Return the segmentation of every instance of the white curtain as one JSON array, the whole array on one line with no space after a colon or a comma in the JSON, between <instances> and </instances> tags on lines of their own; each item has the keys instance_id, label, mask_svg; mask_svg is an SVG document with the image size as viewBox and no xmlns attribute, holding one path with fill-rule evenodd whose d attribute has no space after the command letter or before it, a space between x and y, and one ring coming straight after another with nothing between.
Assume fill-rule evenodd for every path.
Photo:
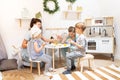
<instances>
[{"instance_id":1,"label":"white curtain","mask_svg":"<svg viewBox=\"0 0 120 80\"><path fill-rule=\"evenodd\" d=\"M7 59L8 58L7 55L6 49L1 36L0 34L0 56L6 58Z\"/></svg>"}]
</instances>

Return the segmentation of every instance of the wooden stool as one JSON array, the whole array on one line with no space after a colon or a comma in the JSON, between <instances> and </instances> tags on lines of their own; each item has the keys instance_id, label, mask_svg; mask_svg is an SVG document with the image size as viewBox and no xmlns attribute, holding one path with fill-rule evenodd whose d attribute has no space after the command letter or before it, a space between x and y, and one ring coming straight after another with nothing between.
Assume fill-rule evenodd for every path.
<instances>
[{"instance_id":1,"label":"wooden stool","mask_svg":"<svg viewBox=\"0 0 120 80\"><path fill-rule=\"evenodd\" d=\"M32 64L33 62L37 63L38 73L39 76L40 74L40 62L42 61L40 61L29 59L30 63L31 63L30 66L30 71L32 74Z\"/></svg>"},{"instance_id":2,"label":"wooden stool","mask_svg":"<svg viewBox=\"0 0 120 80\"><path fill-rule=\"evenodd\" d=\"M88 64L89 68L91 67L91 63L92 61L92 65L94 69L94 56L90 54L85 54L85 56L80 58L78 58L78 68L81 67L80 71L81 70L82 73L83 71L83 65L82 61L87 60L88 60Z\"/></svg>"},{"instance_id":3,"label":"wooden stool","mask_svg":"<svg viewBox=\"0 0 120 80\"><path fill-rule=\"evenodd\" d=\"M31 49L32 51L31 47L32 41L29 41L27 47L27 51L29 55L30 67L30 71L32 74L32 65L33 61L35 63L37 63L38 73L40 76L40 65L41 61L39 60L32 60L31 55Z\"/></svg>"}]
</instances>

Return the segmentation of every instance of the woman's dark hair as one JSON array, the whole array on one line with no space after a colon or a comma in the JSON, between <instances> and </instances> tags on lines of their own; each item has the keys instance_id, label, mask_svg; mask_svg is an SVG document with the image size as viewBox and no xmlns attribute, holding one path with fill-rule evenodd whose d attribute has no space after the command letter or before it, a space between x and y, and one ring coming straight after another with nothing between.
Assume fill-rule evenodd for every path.
<instances>
[{"instance_id":1,"label":"woman's dark hair","mask_svg":"<svg viewBox=\"0 0 120 80\"><path fill-rule=\"evenodd\" d=\"M68 28L68 32L74 32L75 34L75 27L71 26Z\"/></svg>"},{"instance_id":2,"label":"woman's dark hair","mask_svg":"<svg viewBox=\"0 0 120 80\"><path fill-rule=\"evenodd\" d=\"M32 18L31 22L30 23L30 28L32 28L34 24L36 24L38 22L42 23L42 21L41 20L36 18ZM42 27L41 28L42 30Z\"/></svg>"}]
</instances>

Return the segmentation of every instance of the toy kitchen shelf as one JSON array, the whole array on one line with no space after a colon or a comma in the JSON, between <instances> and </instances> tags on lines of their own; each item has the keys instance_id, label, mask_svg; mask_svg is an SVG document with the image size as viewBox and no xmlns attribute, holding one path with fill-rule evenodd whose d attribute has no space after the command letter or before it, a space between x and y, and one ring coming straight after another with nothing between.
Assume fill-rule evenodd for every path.
<instances>
[{"instance_id":1,"label":"toy kitchen shelf","mask_svg":"<svg viewBox=\"0 0 120 80\"><path fill-rule=\"evenodd\" d=\"M22 25L22 21L25 20L31 20L33 18L17 18L15 19L19 21L20 28Z\"/></svg>"},{"instance_id":2,"label":"toy kitchen shelf","mask_svg":"<svg viewBox=\"0 0 120 80\"><path fill-rule=\"evenodd\" d=\"M95 53L107 54L111 54L111 57L114 62L114 47L115 49L114 42L114 30L113 21L113 17L101 17L99 18L93 18L85 19L85 23L86 27L85 33L87 42L87 46L86 51L88 53L93 53L97 54Z\"/></svg>"},{"instance_id":3,"label":"toy kitchen shelf","mask_svg":"<svg viewBox=\"0 0 120 80\"><path fill-rule=\"evenodd\" d=\"M73 16L75 13L75 16L74 16L76 19L80 19L81 13L81 11L77 11L67 10L65 11L63 11L65 19L66 19Z\"/></svg>"}]
</instances>

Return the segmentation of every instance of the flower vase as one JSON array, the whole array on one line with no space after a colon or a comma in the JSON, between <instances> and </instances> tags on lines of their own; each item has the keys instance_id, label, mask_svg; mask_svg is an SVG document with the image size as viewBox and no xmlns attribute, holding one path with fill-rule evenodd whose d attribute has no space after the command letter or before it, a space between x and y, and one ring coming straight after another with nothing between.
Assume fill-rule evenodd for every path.
<instances>
[{"instance_id":1,"label":"flower vase","mask_svg":"<svg viewBox=\"0 0 120 80\"><path fill-rule=\"evenodd\" d=\"M71 2L68 6L68 10L72 10L72 5Z\"/></svg>"},{"instance_id":2,"label":"flower vase","mask_svg":"<svg viewBox=\"0 0 120 80\"><path fill-rule=\"evenodd\" d=\"M28 18L29 16L29 12L27 8L22 8L21 15L22 18Z\"/></svg>"}]
</instances>

